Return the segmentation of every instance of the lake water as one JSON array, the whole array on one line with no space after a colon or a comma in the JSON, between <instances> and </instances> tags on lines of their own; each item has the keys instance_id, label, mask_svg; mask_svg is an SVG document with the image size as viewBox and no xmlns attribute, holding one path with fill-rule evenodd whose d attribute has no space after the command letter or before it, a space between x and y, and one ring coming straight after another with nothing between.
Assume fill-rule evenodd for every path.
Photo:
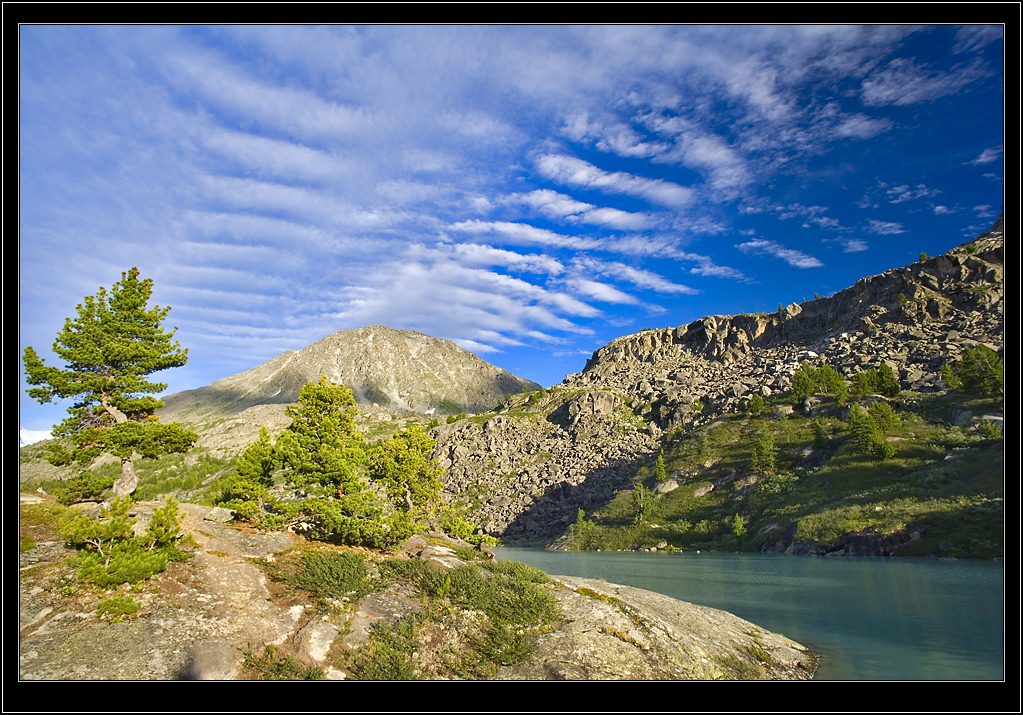
<instances>
[{"instance_id":1,"label":"lake water","mask_svg":"<svg viewBox=\"0 0 1023 715\"><path fill-rule=\"evenodd\" d=\"M794 557L782 555L718 553L553 552L503 547L494 549L499 558L519 560L553 574L596 578L650 590L691 602L728 611L769 630L777 632L805 645L821 656L816 680L1003 680L1004 617L1002 563L900 559Z\"/></svg>"}]
</instances>

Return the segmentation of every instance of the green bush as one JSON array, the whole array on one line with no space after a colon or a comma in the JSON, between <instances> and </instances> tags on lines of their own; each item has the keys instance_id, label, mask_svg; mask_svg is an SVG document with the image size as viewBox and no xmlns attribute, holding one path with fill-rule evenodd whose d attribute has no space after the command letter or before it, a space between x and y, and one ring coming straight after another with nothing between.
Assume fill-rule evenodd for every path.
<instances>
[{"instance_id":1,"label":"green bush","mask_svg":"<svg viewBox=\"0 0 1023 715\"><path fill-rule=\"evenodd\" d=\"M427 560L413 558L411 559L388 559L380 562L379 569L382 577L386 580L402 580L416 585L423 591L429 594L435 594L444 590L444 584L448 580L446 572L439 566Z\"/></svg>"},{"instance_id":2,"label":"green bush","mask_svg":"<svg viewBox=\"0 0 1023 715\"><path fill-rule=\"evenodd\" d=\"M596 532L597 528L593 522L586 519L585 511L580 508L577 512L577 516L575 522L570 526L568 534L570 547L579 550L586 550L597 548L599 543Z\"/></svg>"},{"instance_id":3,"label":"green bush","mask_svg":"<svg viewBox=\"0 0 1023 715\"><path fill-rule=\"evenodd\" d=\"M965 351L954 367L954 372L963 390L968 394L985 397L1000 397L1003 392L1003 365L996 352L987 346L979 345Z\"/></svg>"},{"instance_id":4,"label":"green bush","mask_svg":"<svg viewBox=\"0 0 1023 715\"><path fill-rule=\"evenodd\" d=\"M520 580L501 573L490 573L477 567L466 565L449 571L450 591L447 595L453 603L467 609L482 611L494 622L526 627L544 625L553 621L558 615L557 602L555 597L532 581Z\"/></svg>"},{"instance_id":5,"label":"green bush","mask_svg":"<svg viewBox=\"0 0 1023 715\"><path fill-rule=\"evenodd\" d=\"M514 580L532 583L545 584L552 582L549 576L544 572L532 566L521 562L510 560L501 560L489 562L483 565L489 571L507 576Z\"/></svg>"},{"instance_id":6,"label":"green bush","mask_svg":"<svg viewBox=\"0 0 1023 715\"><path fill-rule=\"evenodd\" d=\"M793 404L799 404L815 394L821 393L829 395L835 398L837 404L844 405L848 398L848 388L842 375L829 365L822 365L816 368L808 363L802 363L793 376L790 389L791 400Z\"/></svg>"},{"instance_id":7,"label":"green bush","mask_svg":"<svg viewBox=\"0 0 1023 715\"><path fill-rule=\"evenodd\" d=\"M769 474L774 473L776 466L777 450L771 433L765 429L760 429L755 433L750 451L749 467L751 471Z\"/></svg>"},{"instance_id":8,"label":"green bush","mask_svg":"<svg viewBox=\"0 0 1023 715\"><path fill-rule=\"evenodd\" d=\"M125 583L136 583L163 571L171 560L168 554L162 550L146 550L133 541L122 541L111 546L102 554L95 551L82 551L77 558L79 579L85 581L89 581L104 588L109 588Z\"/></svg>"},{"instance_id":9,"label":"green bush","mask_svg":"<svg viewBox=\"0 0 1023 715\"><path fill-rule=\"evenodd\" d=\"M286 680L291 681L322 680L324 676L323 670L319 668L301 664L294 657L280 653L275 645L267 644L261 654L250 652L246 654L243 665L264 680Z\"/></svg>"},{"instance_id":10,"label":"green bush","mask_svg":"<svg viewBox=\"0 0 1023 715\"><path fill-rule=\"evenodd\" d=\"M947 389L954 390L958 390L962 388L962 382L956 374L951 365L946 363L940 368L940 375L942 382Z\"/></svg>"},{"instance_id":11,"label":"green bush","mask_svg":"<svg viewBox=\"0 0 1023 715\"><path fill-rule=\"evenodd\" d=\"M1002 431L997 425L990 421L982 420L977 426L977 432L983 439L992 440L1000 440L1002 437Z\"/></svg>"},{"instance_id":12,"label":"green bush","mask_svg":"<svg viewBox=\"0 0 1023 715\"><path fill-rule=\"evenodd\" d=\"M870 418L878 428L882 432L887 434L895 429L901 424L901 420L890 404L878 401L869 405L867 412Z\"/></svg>"},{"instance_id":13,"label":"green bush","mask_svg":"<svg viewBox=\"0 0 1023 715\"><path fill-rule=\"evenodd\" d=\"M654 494L642 484L636 484L631 494L632 500L632 520L634 524L639 524L649 519L653 510L654 502Z\"/></svg>"},{"instance_id":14,"label":"green bush","mask_svg":"<svg viewBox=\"0 0 1023 715\"><path fill-rule=\"evenodd\" d=\"M889 397L894 397L898 395L901 389L899 381L892 368L887 363L883 363L876 369L871 369L859 372L853 378L853 394L860 395L878 394Z\"/></svg>"},{"instance_id":15,"label":"green bush","mask_svg":"<svg viewBox=\"0 0 1023 715\"><path fill-rule=\"evenodd\" d=\"M509 625L501 623L495 623L487 630L483 638L475 643L476 649L480 656L491 663L508 666L514 665L525 662L535 653L536 647L528 633Z\"/></svg>"},{"instance_id":16,"label":"green bush","mask_svg":"<svg viewBox=\"0 0 1023 715\"><path fill-rule=\"evenodd\" d=\"M351 553L308 553L303 556L302 568L296 575L293 582L299 587L321 598L349 599L355 601L372 592L373 588L368 578L368 573L363 556Z\"/></svg>"},{"instance_id":17,"label":"green bush","mask_svg":"<svg viewBox=\"0 0 1023 715\"><path fill-rule=\"evenodd\" d=\"M420 679L420 675L414 666L411 659L416 647L416 638L420 624L420 617L410 616L401 619L394 624L378 623L371 630L369 643L357 652L352 658L350 669L356 678L362 680L387 681L403 681Z\"/></svg>"},{"instance_id":18,"label":"green bush","mask_svg":"<svg viewBox=\"0 0 1023 715\"><path fill-rule=\"evenodd\" d=\"M848 424L855 445L864 453L882 459L891 459L895 453L894 446L885 439L884 431L879 423L868 412L858 405L853 405L850 409Z\"/></svg>"},{"instance_id":19,"label":"green bush","mask_svg":"<svg viewBox=\"0 0 1023 715\"><path fill-rule=\"evenodd\" d=\"M107 588L123 583L134 583L150 577L164 570L170 561L186 559L189 555L174 546L182 538L177 518L177 504L171 498L163 508L155 510L151 524L144 535L136 537L133 531L135 520L127 515L132 499L127 496L115 500L95 518L82 514L71 514L61 523L61 532L68 544L81 550L77 558L79 578Z\"/></svg>"},{"instance_id":20,"label":"green bush","mask_svg":"<svg viewBox=\"0 0 1023 715\"><path fill-rule=\"evenodd\" d=\"M754 394L747 403L747 410L750 415L756 416L762 414L765 407L765 403L763 397L758 394Z\"/></svg>"},{"instance_id":21,"label":"green bush","mask_svg":"<svg viewBox=\"0 0 1023 715\"><path fill-rule=\"evenodd\" d=\"M101 499L106 491L112 487L115 479L113 475L98 474L92 471L87 471L57 483L54 493L60 504L68 505L84 501L97 501Z\"/></svg>"},{"instance_id":22,"label":"green bush","mask_svg":"<svg viewBox=\"0 0 1023 715\"><path fill-rule=\"evenodd\" d=\"M730 525L732 533L735 537L740 537L746 534L746 521L741 515L735 514L731 521Z\"/></svg>"}]
</instances>

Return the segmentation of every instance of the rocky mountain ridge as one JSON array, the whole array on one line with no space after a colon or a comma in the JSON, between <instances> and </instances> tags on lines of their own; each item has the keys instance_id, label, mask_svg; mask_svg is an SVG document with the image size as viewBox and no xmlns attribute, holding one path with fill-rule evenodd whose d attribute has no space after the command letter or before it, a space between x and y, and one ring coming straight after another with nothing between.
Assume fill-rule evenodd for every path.
<instances>
[{"instance_id":1,"label":"rocky mountain ridge","mask_svg":"<svg viewBox=\"0 0 1023 715\"><path fill-rule=\"evenodd\" d=\"M569 376L558 386L532 397L513 396L500 412L436 429L438 459L446 469L447 492L470 503L487 531L509 542L538 542L564 532L580 508L588 512L607 502L618 490L630 487L638 467L650 461L666 431L685 432L741 408L753 394L768 396L787 390L800 362L826 363L849 376L886 362L896 371L903 389L926 392L942 389L938 373L942 365L959 357L964 350L982 343L1001 353L1003 346L1003 226L1001 218L988 232L942 255L863 279L834 295L768 313L705 317L684 326L646 331L618 338L594 353L581 372Z\"/></svg>"}]
</instances>

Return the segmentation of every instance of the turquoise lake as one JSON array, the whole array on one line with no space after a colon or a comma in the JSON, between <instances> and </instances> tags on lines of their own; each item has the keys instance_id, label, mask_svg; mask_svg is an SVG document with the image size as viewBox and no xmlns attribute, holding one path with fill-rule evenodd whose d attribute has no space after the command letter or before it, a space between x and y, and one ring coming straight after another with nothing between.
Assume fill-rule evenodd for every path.
<instances>
[{"instance_id":1,"label":"turquoise lake","mask_svg":"<svg viewBox=\"0 0 1023 715\"><path fill-rule=\"evenodd\" d=\"M792 557L783 555L720 553L553 552L502 547L494 549L498 558L519 560L553 574L596 578L655 591L690 602L729 611L764 628L778 632L805 645L821 656L817 680L1003 680L1004 632L1003 566L992 562L901 559Z\"/></svg>"}]
</instances>

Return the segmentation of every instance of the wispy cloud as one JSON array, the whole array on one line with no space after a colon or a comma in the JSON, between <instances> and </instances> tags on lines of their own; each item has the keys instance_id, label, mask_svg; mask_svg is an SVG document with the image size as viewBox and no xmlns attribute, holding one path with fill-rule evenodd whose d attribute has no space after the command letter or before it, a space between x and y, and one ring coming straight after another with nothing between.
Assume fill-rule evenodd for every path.
<instances>
[{"instance_id":1,"label":"wispy cloud","mask_svg":"<svg viewBox=\"0 0 1023 715\"><path fill-rule=\"evenodd\" d=\"M944 205L936 205L931 209L935 215L947 215L955 213L954 209Z\"/></svg>"},{"instance_id":2,"label":"wispy cloud","mask_svg":"<svg viewBox=\"0 0 1023 715\"><path fill-rule=\"evenodd\" d=\"M548 217L567 220L571 222L583 223L625 230L641 230L653 224L654 220L649 214L638 212L629 212L609 207L601 207L585 202L579 201L571 197L549 189L544 189L522 194L513 194L510 198L533 208Z\"/></svg>"},{"instance_id":3,"label":"wispy cloud","mask_svg":"<svg viewBox=\"0 0 1023 715\"><path fill-rule=\"evenodd\" d=\"M452 231L477 235L487 235L499 240L511 243L581 249L593 249L601 246L601 241L596 239L560 234L528 224L502 221L482 221L473 219L454 223L447 227Z\"/></svg>"},{"instance_id":4,"label":"wispy cloud","mask_svg":"<svg viewBox=\"0 0 1023 715\"><path fill-rule=\"evenodd\" d=\"M947 72L929 72L909 59L897 58L869 77L862 83L862 95L864 103L870 106L894 105L903 106L924 102L930 102L957 92L986 74L979 64L974 64Z\"/></svg>"},{"instance_id":5,"label":"wispy cloud","mask_svg":"<svg viewBox=\"0 0 1023 715\"><path fill-rule=\"evenodd\" d=\"M870 139L890 129L893 124L891 120L884 118L876 118L858 113L842 119L834 129L834 135L840 138Z\"/></svg>"},{"instance_id":6,"label":"wispy cloud","mask_svg":"<svg viewBox=\"0 0 1023 715\"><path fill-rule=\"evenodd\" d=\"M916 199L934 197L941 193L939 189L930 188L923 184L918 184L914 186L904 184L891 187L886 190L886 194L891 204L897 204L902 203Z\"/></svg>"},{"instance_id":7,"label":"wispy cloud","mask_svg":"<svg viewBox=\"0 0 1023 715\"><path fill-rule=\"evenodd\" d=\"M264 136L220 129L213 129L200 134L200 139L206 148L263 177L314 181L335 180L346 177L351 177L358 173L358 168L350 162L326 152L296 143L272 139Z\"/></svg>"},{"instance_id":8,"label":"wispy cloud","mask_svg":"<svg viewBox=\"0 0 1023 715\"><path fill-rule=\"evenodd\" d=\"M566 280L567 284L576 292L584 296L603 302L621 304L630 304L634 305L639 303L638 299L609 284L581 277L574 277Z\"/></svg>"},{"instance_id":9,"label":"wispy cloud","mask_svg":"<svg viewBox=\"0 0 1023 715\"><path fill-rule=\"evenodd\" d=\"M573 263L574 266L599 275L627 282L639 288L665 293L670 293L692 295L700 292L686 285L674 282L656 273L617 262L608 262L586 257L576 259Z\"/></svg>"},{"instance_id":10,"label":"wispy cloud","mask_svg":"<svg viewBox=\"0 0 1023 715\"><path fill-rule=\"evenodd\" d=\"M824 263L818 259L799 250L787 248L773 241L762 239L756 239L735 245L741 251L769 255L783 260L793 267L804 269L823 267Z\"/></svg>"},{"instance_id":11,"label":"wispy cloud","mask_svg":"<svg viewBox=\"0 0 1023 715\"><path fill-rule=\"evenodd\" d=\"M936 254L942 237L923 220L947 210L975 216L970 207L998 205L1001 128L997 113L985 115L966 133L946 130L978 105L965 92L977 86L996 92L1001 75L994 26L822 25L589 25L145 26L128 33L114 26L23 26L19 55L21 275L48 277L20 282L21 340L44 350L75 303L134 264L154 279L160 304L171 305L190 364L167 374L173 389L198 386L338 330L375 322L417 329L499 357L515 354L505 367L543 365L552 345L569 354L647 319L653 311L734 310L772 279L769 259L742 260L743 271L726 264L735 241L746 241L745 253L814 268L819 259L791 248L797 238L762 242L760 236L787 236L804 225L835 251L863 251L869 218L919 237ZM968 185L921 141L940 134L948 151L993 180ZM877 265L897 261L898 241L870 241ZM849 205L848 195L874 184L866 212Z\"/></svg>"},{"instance_id":12,"label":"wispy cloud","mask_svg":"<svg viewBox=\"0 0 1023 715\"><path fill-rule=\"evenodd\" d=\"M1002 147L1000 146L984 149L977 157L969 162L969 164L978 165L991 163L997 161L1002 154Z\"/></svg>"},{"instance_id":13,"label":"wispy cloud","mask_svg":"<svg viewBox=\"0 0 1023 715\"><path fill-rule=\"evenodd\" d=\"M958 30L954 50L956 52L977 51L992 42L1002 39L1004 29L999 25L969 25Z\"/></svg>"},{"instance_id":14,"label":"wispy cloud","mask_svg":"<svg viewBox=\"0 0 1023 715\"><path fill-rule=\"evenodd\" d=\"M652 179L623 172L607 172L581 159L566 155L544 154L537 161L537 168L541 175L558 183L566 185L595 189L605 192L640 197L655 203L670 207L680 208L690 203L693 198L693 189L660 179Z\"/></svg>"},{"instance_id":15,"label":"wispy cloud","mask_svg":"<svg viewBox=\"0 0 1023 715\"><path fill-rule=\"evenodd\" d=\"M304 89L275 85L257 80L243 71L224 62L221 58L193 50L188 54L178 54L165 58L166 77L172 84L200 97L210 105L246 121L256 120L267 127L284 131L293 136L321 139L343 137L363 128L371 121L371 115L366 110L325 100L315 93Z\"/></svg>"},{"instance_id":16,"label":"wispy cloud","mask_svg":"<svg viewBox=\"0 0 1023 715\"><path fill-rule=\"evenodd\" d=\"M883 221L872 219L868 222L868 230L873 233L880 235L896 235L906 232L901 223Z\"/></svg>"}]
</instances>

